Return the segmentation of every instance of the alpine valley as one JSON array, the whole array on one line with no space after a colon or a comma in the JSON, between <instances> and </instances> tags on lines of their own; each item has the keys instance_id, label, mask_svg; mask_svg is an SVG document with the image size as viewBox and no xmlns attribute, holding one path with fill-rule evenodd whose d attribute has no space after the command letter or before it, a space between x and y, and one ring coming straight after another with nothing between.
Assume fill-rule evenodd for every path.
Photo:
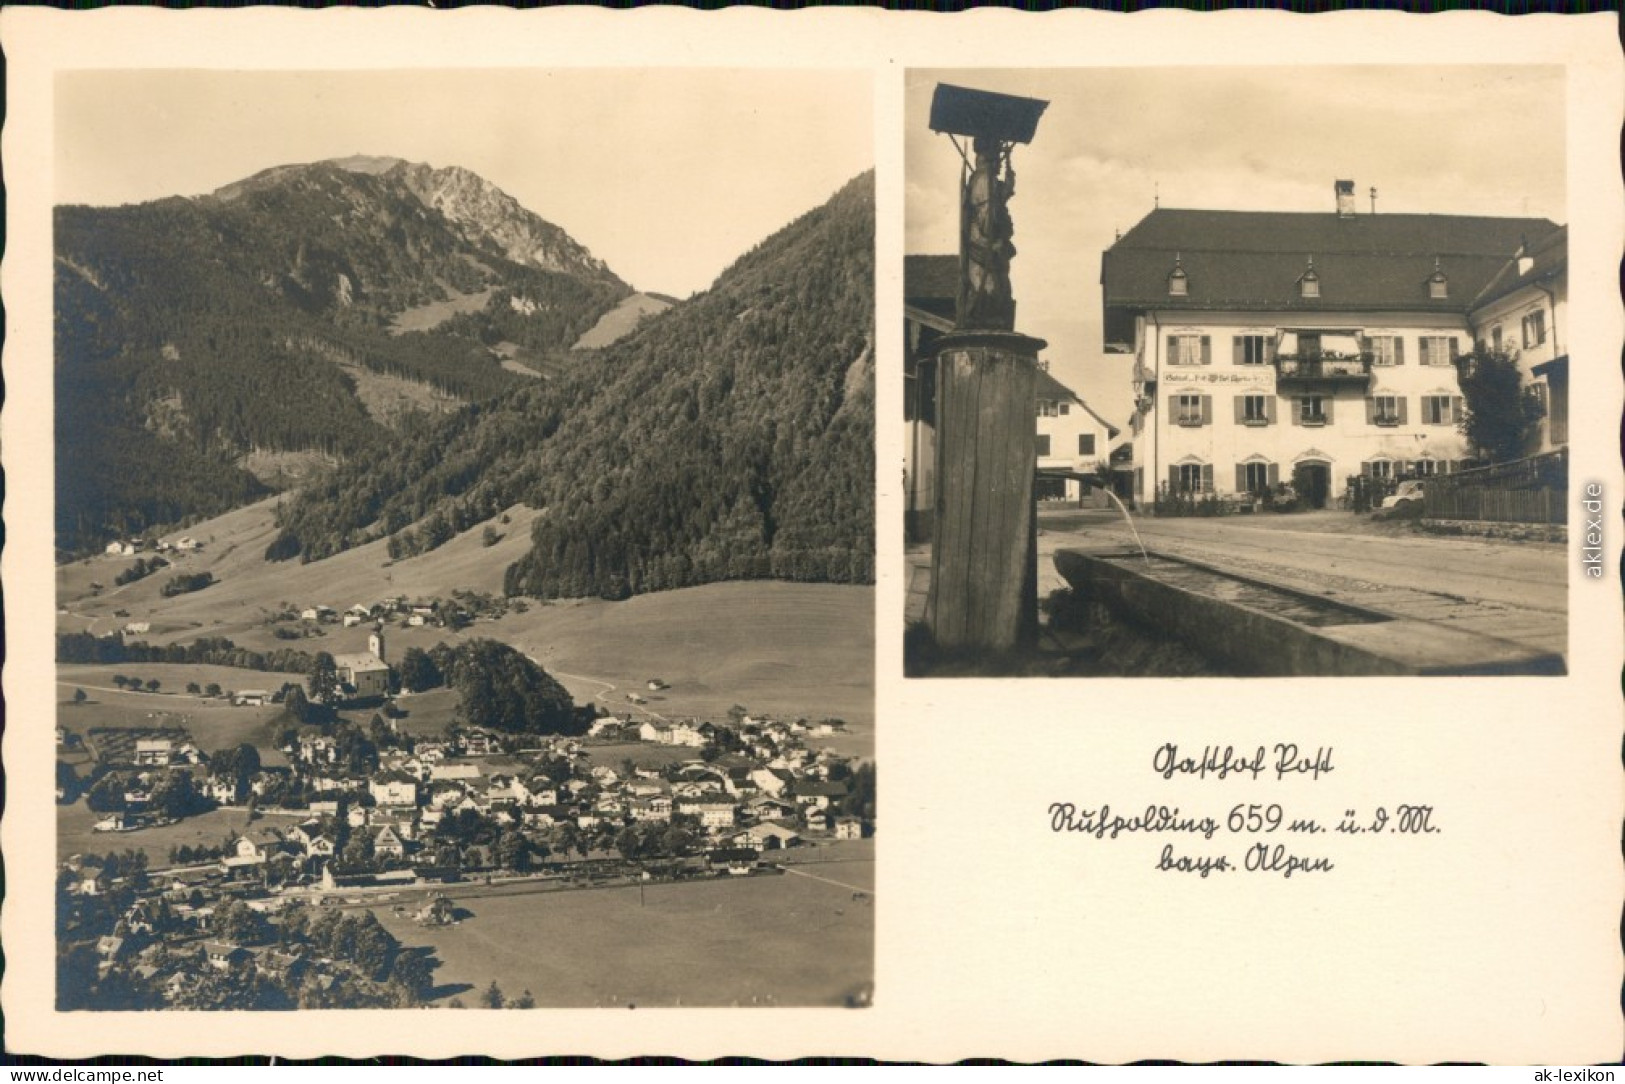
<instances>
[{"instance_id":1,"label":"alpine valley","mask_svg":"<svg viewBox=\"0 0 1625 1084\"><path fill-rule=\"evenodd\" d=\"M387 158L357 157L269 169L204 196L117 207L60 206L55 213L57 546L61 559L77 558L114 540L174 530L281 493L265 561L311 563L383 539L393 560L425 553L520 506L532 511L530 544L505 566L508 595L614 598L723 580L764 579L865 583L873 581L873 176L867 173L739 258L709 289L683 302L635 290L573 238L474 173Z\"/></svg>"}]
</instances>

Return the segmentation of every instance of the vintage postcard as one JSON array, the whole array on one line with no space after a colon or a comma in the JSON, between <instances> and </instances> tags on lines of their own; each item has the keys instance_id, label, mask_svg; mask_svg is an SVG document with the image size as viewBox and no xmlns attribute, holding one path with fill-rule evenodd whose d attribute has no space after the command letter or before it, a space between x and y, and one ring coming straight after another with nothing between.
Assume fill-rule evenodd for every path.
<instances>
[{"instance_id":1,"label":"vintage postcard","mask_svg":"<svg viewBox=\"0 0 1625 1084\"><path fill-rule=\"evenodd\" d=\"M8 197L5 610L9 637L3 999L11 1054L797 1057L1598 1062L1620 1050L1619 698L1621 311L1612 277L1625 237L1616 156L1625 74L1603 19L969 12L470 12L6 12Z\"/></svg>"}]
</instances>

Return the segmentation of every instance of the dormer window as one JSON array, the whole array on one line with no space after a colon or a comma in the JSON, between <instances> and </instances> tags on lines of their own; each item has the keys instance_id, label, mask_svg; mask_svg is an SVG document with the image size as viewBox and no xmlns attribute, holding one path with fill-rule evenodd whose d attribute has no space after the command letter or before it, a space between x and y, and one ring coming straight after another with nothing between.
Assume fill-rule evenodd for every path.
<instances>
[{"instance_id":1,"label":"dormer window","mask_svg":"<svg viewBox=\"0 0 1625 1084\"><path fill-rule=\"evenodd\" d=\"M1429 299L1440 300L1449 298L1448 278L1442 271L1439 261L1436 257L1434 271L1428 280Z\"/></svg>"},{"instance_id":2,"label":"dormer window","mask_svg":"<svg viewBox=\"0 0 1625 1084\"><path fill-rule=\"evenodd\" d=\"M1188 296L1188 277L1182 266L1182 261L1180 255L1176 254L1174 267L1167 279L1169 296L1178 297Z\"/></svg>"},{"instance_id":3,"label":"dormer window","mask_svg":"<svg viewBox=\"0 0 1625 1084\"><path fill-rule=\"evenodd\" d=\"M1319 277L1314 268L1312 256L1307 259L1307 269L1298 281L1301 297L1307 299L1313 299L1321 297Z\"/></svg>"}]
</instances>

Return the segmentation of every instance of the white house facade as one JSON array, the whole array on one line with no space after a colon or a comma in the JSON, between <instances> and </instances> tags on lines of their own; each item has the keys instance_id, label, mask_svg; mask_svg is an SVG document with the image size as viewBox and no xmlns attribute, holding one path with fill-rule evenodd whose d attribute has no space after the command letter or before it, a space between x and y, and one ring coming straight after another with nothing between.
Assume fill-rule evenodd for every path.
<instances>
[{"instance_id":1,"label":"white house facade","mask_svg":"<svg viewBox=\"0 0 1625 1084\"><path fill-rule=\"evenodd\" d=\"M1077 475L1094 473L1107 462L1110 444L1120 431L1095 413L1079 396L1044 369L1039 369L1035 394L1037 478L1036 485L1038 498L1077 500L1083 492L1084 483Z\"/></svg>"},{"instance_id":2,"label":"white house facade","mask_svg":"<svg viewBox=\"0 0 1625 1084\"><path fill-rule=\"evenodd\" d=\"M1289 480L1310 506L1324 506L1344 496L1351 476L1418 476L1457 470L1471 461L1459 428L1463 407L1456 360L1474 347L1473 305L1527 238L1547 240L1560 229L1544 219L1354 213L1351 182L1338 181L1336 210L1325 214L1157 209L1108 248L1102 266L1106 349L1135 354L1132 493L1145 504L1161 493L1249 495Z\"/></svg>"}]
</instances>

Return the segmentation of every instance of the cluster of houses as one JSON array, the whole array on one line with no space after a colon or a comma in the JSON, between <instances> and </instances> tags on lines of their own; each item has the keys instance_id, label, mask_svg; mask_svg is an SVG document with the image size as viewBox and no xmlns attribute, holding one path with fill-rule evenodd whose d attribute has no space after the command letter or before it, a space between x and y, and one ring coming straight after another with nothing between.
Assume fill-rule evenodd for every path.
<instances>
[{"instance_id":1,"label":"cluster of houses","mask_svg":"<svg viewBox=\"0 0 1625 1084\"><path fill-rule=\"evenodd\" d=\"M574 883L647 877L742 876L759 871L762 853L819 842L863 838L873 825L846 810L853 764L819 742L842 729L840 722L787 722L737 715L728 723L605 716L582 738L552 737L514 753L507 735L475 727L454 727L434 739L406 737L391 721L387 738L352 726L296 728L281 749L287 764L245 764L240 756L205 755L182 728L123 731L97 757L125 782L125 807L95 825L103 831L133 831L156 823L144 804L173 772L188 773L201 797L222 806L239 806L257 796L261 819L243 834L192 853L171 854L172 866L133 878L94 856L75 856L61 866L61 898L78 914L99 916L82 925L81 947L93 942L100 969L151 970L146 985L169 1003L183 1002L218 975L252 964L258 974L288 979L287 988L365 980L338 965L230 941L214 921L221 908L236 903L270 915L297 901L323 902L370 889L414 889L473 876L555 878ZM344 681L357 687L368 671L354 659L338 657ZM381 627L364 654L388 672Z\"/></svg>"},{"instance_id":2,"label":"cluster of houses","mask_svg":"<svg viewBox=\"0 0 1625 1084\"><path fill-rule=\"evenodd\" d=\"M859 817L843 814L845 758L808 747L806 739L833 734L840 724L757 720L746 717L730 730L732 754L708 760L701 755L657 769L639 766L628 756L619 768L593 763L591 741L596 738L702 749L715 741L719 729L709 723L600 719L586 741L556 737L542 748L517 756L503 755L501 735L477 728L455 730L447 740L413 742L411 750L386 750L374 771L356 771L345 758L341 739L312 729L283 750L291 763L244 772L231 765L214 774L201 767L195 772L201 792L220 805L238 805L253 796L297 790L312 795L305 820L286 828L263 827L231 842L216 871L227 881L246 879L289 886L316 883L338 888L341 840L364 838L372 874L399 883L441 878L448 872L437 830L448 817L472 812L498 828L556 841L561 832L607 844L626 826L685 824L699 850L749 852L749 868L762 853L818 840L861 839L867 828ZM152 771L199 765L204 759L184 737L138 739L133 763ZM131 776L130 812L111 814L96 826L103 830L124 830L141 825L140 805L149 772ZM463 847L452 870L492 870L496 864L490 848ZM739 873L739 855L728 866Z\"/></svg>"},{"instance_id":3,"label":"cluster of houses","mask_svg":"<svg viewBox=\"0 0 1625 1084\"><path fill-rule=\"evenodd\" d=\"M120 557L134 556L142 552L172 553L173 552L186 553L198 551L204 548L204 543L190 536L182 536L172 540L153 540L138 538L115 540L107 544L104 549L105 555Z\"/></svg>"},{"instance_id":4,"label":"cluster of houses","mask_svg":"<svg viewBox=\"0 0 1625 1084\"><path fill-rule=\"evenodd\" d=\"M409 627L442 627L460 620L467 621L479 615L491 600L471 594L454 600L434 599L429 601L411 600L401 596L385 598L373 603L358 602L341 611L332 606L320 603L304 606L296 611L300 620L322 624L337 624L347 628L370 623L394 622Z\"/></svg>"},{"instance_id":5,"label":"cluster of houses","mask_svg":"<svg viewBox=\"0 0 1625 1084\"><path fill-rule=\"evenodd\" d=\"M204 877L194 870L150 879L145 890L119 909L109 931L95 938L92 944L98 981L117 969L165 1006L199 999L200 991L224 979L230 984L248 971L288 992L308 987L323 1005L339 1006L351 988L372 985L352 961L310 954L297 945L247 945L207 935L214 915L232 899L243 899L247 908L264 913L279 910L282 901L263 896L247 898ZM63 867L63 879L70 891L83 897L113 898L129 878L111 876L94 860L74 858ZM140 1003L116 1007L153 1007Z\"/></svg>"}]
</instances>

